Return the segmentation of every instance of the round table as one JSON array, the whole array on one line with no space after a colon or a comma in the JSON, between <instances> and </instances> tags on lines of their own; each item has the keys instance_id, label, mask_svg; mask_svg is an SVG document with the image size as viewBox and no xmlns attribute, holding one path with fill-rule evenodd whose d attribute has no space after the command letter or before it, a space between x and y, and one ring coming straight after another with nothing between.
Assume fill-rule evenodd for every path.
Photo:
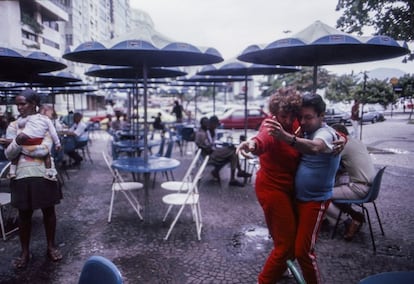
<instances>
[{"instance_id":1,"label":"round table","mask_svg":"<svg viewBox=\"0 0 414 284\"><path fill-rule=\"evenodd\" d=\"M143 157L129 157L121 158L117 159L112 162L112 167L120 171L125 171L135 173L149 173L166 171L175 169L180 165L180 161L176 159L163 157L157 157L150 156L145 164Z\"/></svg>"},{"instance_id":2,"label":"round table","mask_svg":"<svg viewBox=\"0 0 414 284\"><path fill-rule=\"evenodd\" d=\"M113 161L111 166L115 169L120 171L124 171L134 173L144 173L144 189L145 197L144 202L145 218L146 222L149 222L150 215L149 212L149 178L151 173L168 171L176 168L180 165L180 161L176 159L171 158L150 156L147 162L145 162L143 157L130 157L120 158Z\"/></svg>"}]
</instances>

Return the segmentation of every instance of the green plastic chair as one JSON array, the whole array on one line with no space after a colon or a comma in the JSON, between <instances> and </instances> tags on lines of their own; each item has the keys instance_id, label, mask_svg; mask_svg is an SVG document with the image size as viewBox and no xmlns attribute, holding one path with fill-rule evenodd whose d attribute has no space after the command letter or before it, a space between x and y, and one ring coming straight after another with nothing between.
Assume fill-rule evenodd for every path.
<instances>
[{"instance_id":1,"label":"green plastic chair","mask_svg":"<svg viewBox=\"0 0 414 284\"><path fill-rule=\"evenodd\" d=\"M291 272L293 275L295 279L298 284L306 284L306 283L301 272L299 271L292 260L287 260L287 264L288 268Z\"/></svg>"}]
</instances>

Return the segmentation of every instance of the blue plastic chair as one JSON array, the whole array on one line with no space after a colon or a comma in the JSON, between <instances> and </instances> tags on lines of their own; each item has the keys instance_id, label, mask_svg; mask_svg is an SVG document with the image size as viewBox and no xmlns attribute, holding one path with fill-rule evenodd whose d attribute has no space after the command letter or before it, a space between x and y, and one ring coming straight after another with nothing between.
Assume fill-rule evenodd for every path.
<instances>
[{"instance_id":1,"label":"blue plastic chair","mask_svg":"<svg viewBox=\"0 0 414 284\"><path fill-rule=\"evenodd\" d=\"M384 232L382 224L375 201L377 199L381 185L382 177L386 167L382 167L376 175L367 195L363 198L358 200L338 199L334 200L333 203L348 204L352 205L353 204L357 205L361 208L364 215L368 221L368 222L372 243L374 254L376 251L376 247L372 227L370 216L365 204L369 203L373 204L378 221L381 231L382 235L384 235ZM331 238L334 238L336 231L338 225L343 211L340 211L334 228L332 234Z\"/></svg>"},{"instance_id":2,"label":"blue plastic chair","mask_svg":"<svg viewBox=\"0 0 414 284\"><path fill-rule=\"evenodd\" d=\"M106 258L101 256L92 256L87 260L82 269L78 283L79 284L122 284L123 282L121 274L116 265Z\"/></svg>"},{"instance_id":3,"label":"blue plastic chair","mask_svg":"<svg viewBox=\"0 0 414 284\"><path fill-rule=\"evenodd\" d=\"M398 271L396 272L386 272L373 275L367 277L363 279L358 283L360 284L387 284L391 283L406 284L410 284L414 283L414 271Z\"/></svg>"}]
</instances>

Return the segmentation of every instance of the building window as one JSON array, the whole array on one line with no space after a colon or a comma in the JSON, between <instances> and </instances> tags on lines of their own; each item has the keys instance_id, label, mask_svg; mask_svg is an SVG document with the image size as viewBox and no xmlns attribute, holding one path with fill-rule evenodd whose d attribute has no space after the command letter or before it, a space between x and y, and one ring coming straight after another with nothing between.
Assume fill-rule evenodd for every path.
<instances>
[{"instance_id":1,"label":"building window","mask_svg":"<svg viewBox=\"0 0 414 284\"><path fill-rule=\"evenodd\" d=\"M70 45L69 46L73 45L73 35L71 34L67 34L65 35L66 45Z\"/></svg>"},{"instance_id":2,"label":"building window","mask_svg":"<svg viewBox=\"0 0 414 284\"><path fill-rule=\"evenodd\" d=\"M48 39L44 38L43 39L43 44L50 46L54 48L58 49L60 48L59 44L52 41Z\"/></svg>"}]
</instances>

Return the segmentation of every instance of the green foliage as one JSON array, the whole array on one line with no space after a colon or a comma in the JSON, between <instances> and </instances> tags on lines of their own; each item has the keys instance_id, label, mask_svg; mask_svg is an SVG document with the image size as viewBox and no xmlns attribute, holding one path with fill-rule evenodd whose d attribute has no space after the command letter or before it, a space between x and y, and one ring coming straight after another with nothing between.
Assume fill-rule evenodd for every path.
<instances>
[{"instance_id":1,"label":"green foliage","mask_svg":"<svg viewBox=\"0 0 414 284\"><path fill-rule=\"evenodd\" d=\"M348 33L356 33L361 35L363 27L368 26L373 27L377 35L386 35L398 40L404 40L409 41L414 40L414 0L409 0L338 0L336 11L343 11L342 15L337 21L337 27Z\"/></svg>"},{"instance_id":2,"label":"green foliage","mask_svg":"<svg viewBox=\"0 0 414 284\"><path fill-rule=\"evenodd\" d=\"M350 102L354 100L357 89L356 89L358 81L357 76L350 74L352 75L342 75L338 77L334 76L329 84L326 89L325 94L325 98L333 102Z\"/></svg>"},{"instance_id":3,"label":"green foliage","mask_svg":"<svg viewBox=\"0 0 414 284\"><path fill-rule=\"evenodd\" d=\"M394 92L391 84L386 80L382 80L374 79L366 82L365 90L364 87L364 82L360 82L357 87L357 92L363 104L372 104L379 103L385 108L387 105L396 103L397 96Z\"/></svg>"},{"instance_id":4,"label":"green foliage","mask_svg":"<svg viewBox=\"0 0 414 284\"><path fill-rule=\"evenodd\" d=\"M284 83L287 87L294 87L300 91L305 92L309 92L313 91L313 67L302 67L301 71L297 72L277 75L273 81L267 83L271 86L265 91L263 91L262 96L268 96L278 89L282 87ZM324 68L318 67L318 76L317 89L321 89L327 87L333 76Z\"/></svg>"},{"instance_id":5,"label":"green foliage","mask_svg":"<svg viewBox=\"0 0 414 284\"><path fill-rule=\"evenodd\" d=\"M42 34L44 27L40 24L30 15L26 13L22 13L21 16L21 21L22 23L27 25L37 34Z\"/></svg>"},{"instance_id":6,"label":"green foliage","mask_svg":"<svg viewBox=\"0 0 414 284\"><path fill-rule=\"evenodd\" d=\"M400 93L400 97L413 97L414 95L414 75L406 74L403 77L399 78L398 85L402 87L402 92Z\"/></svg>"}]
</instances>

